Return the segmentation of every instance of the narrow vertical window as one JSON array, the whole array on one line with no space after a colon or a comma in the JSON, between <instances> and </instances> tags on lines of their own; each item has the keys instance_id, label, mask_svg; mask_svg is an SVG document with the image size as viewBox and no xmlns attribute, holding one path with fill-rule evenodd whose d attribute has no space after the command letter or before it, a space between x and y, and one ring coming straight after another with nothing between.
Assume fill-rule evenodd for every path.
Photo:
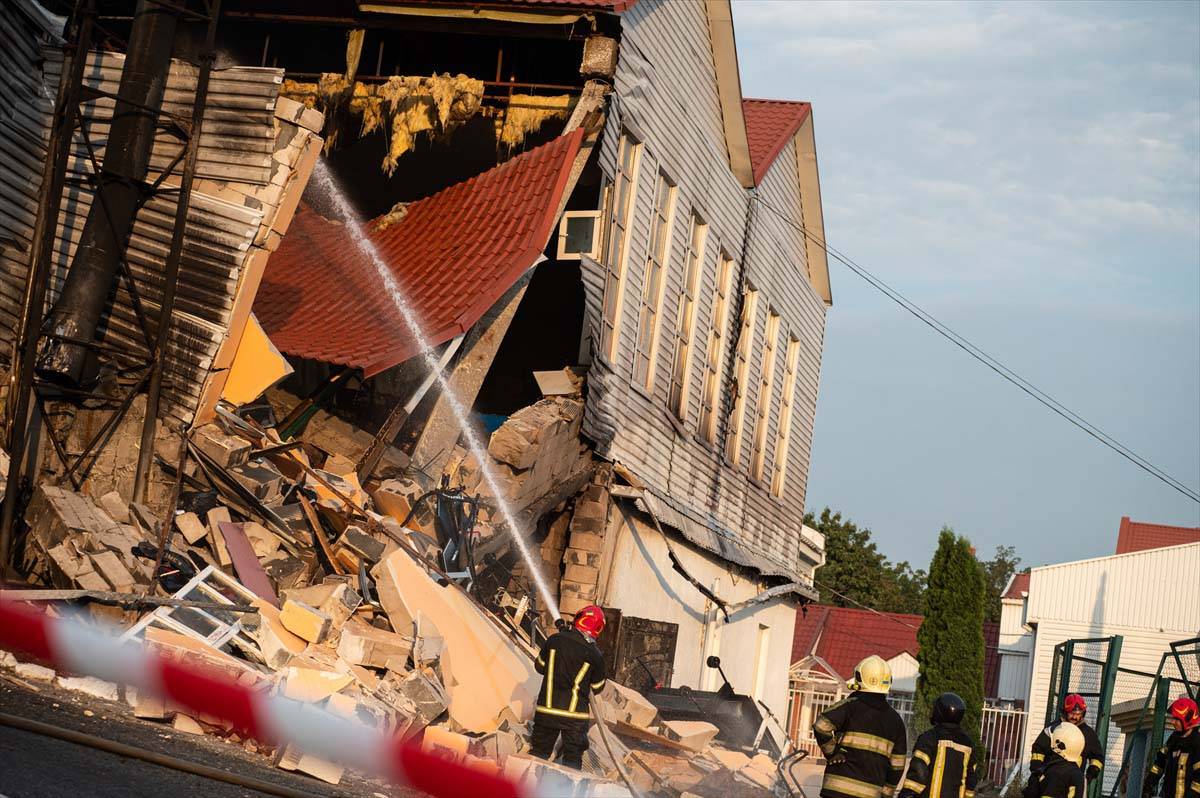
<instances>
[{"instance_id":1,"label":"narrow vertical window","mask_svg":"<svg viewBox=\"0 0 1200 798\"><path fill-rule=\"evenodd\" d=\"M712 443L716 441L717 421L717 409L719 378L723 366L725 333L728 325L729 301L732 291L733 261L722 252L720 260L717 285L717 292L714 298L713 309L705 363L705 371L701 404L700 431L706 441Z\"/></svg>"},{"instance_id":2,"label":"narrow vertical window","mask_svg":"<svg viewBox=\"0 0 1200 798\"><path fill-rule=\"evenodd\" d=\"M758 292L752 289L746 289L743 300L743 309L736 356L735 376L736 390L731 430L726 455L732 465L737 465L740 461L747 401L748 397L749 363L757 305Z\"/></svg>"},{"instance_id":3,"label":"narrow vertical window","mask_svg":"<svg viewBox=\"0 0 1200 798\"><path fill-rule=\"evenodd\" d=\"M780 318L777 313L769 310L764 346L761 358L761 374L759 398L755 423L755 429L751 465L751 475L756 480L763 479L767 442L767 436L770 419L770 412L773 402L773 387Z\"/></svg>"},{"instance_id":4,"label":"narrow vertical window","mask_svg":"<svg viewBox=\"0 0 1200 798\"><path fill-rule=\"evenodd\" d=\"M782 497L785 483L792 425L792 419L800 349L800 341L793 337L789 337L786 358L786 368L784 378L783 396L780 411L780 429L773 468L771 492L775 497Z\"/></svg>"},{"instance_id":5,"label":"narrow vertical window","mask_svg":"<svg viewBox=\"0 0 1200 798\"><path fill-rule=\"evenodd\" d=\"M688 249L685 255L684 281L677 314L675 347L669 395L669 407L678 419L686 421L688 393L696 309L696 303L703 263L707 226L693 213L691 220Z\"/></svg>"},{"instance_id":6,"label":"narrow vertical window","mask_svg":"<svg viewBox=\"0 0 1200 798\"><path fill-rule=\"evenodd\" d=\"M619 336L620 313L623 297L624 278L628 248L628 230L637 190L637 174L640 161L642 145L627 134L622 134L618 147L617 169L612 188L611 199L611 213L605 261L606 273L602 309L600 350L610 362L615 360Z\"/></svg>"},{"instance_id":7,"label":"narrow vertical window","mask_svg":"<svg viewBox=\"0 0 1200 798\"><path fill-rule=\"evenodd\" d=\"M658 174L655 190L655 198L650 227L650 237L644 275L634 363L634 381L650 391L653 386L658 345L660 313L664 284L664 270L670 254L670 237L673 222L676 188L660 170Z\"/></svg>"}]
</instances>

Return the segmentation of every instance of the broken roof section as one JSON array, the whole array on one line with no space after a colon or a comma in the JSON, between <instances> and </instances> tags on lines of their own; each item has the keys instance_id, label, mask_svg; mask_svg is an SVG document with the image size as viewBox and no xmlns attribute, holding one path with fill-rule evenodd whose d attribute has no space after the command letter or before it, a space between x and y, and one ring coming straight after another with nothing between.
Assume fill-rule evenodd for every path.
<instances>
[{"instance_id":1,"label":"broken roof section","mask_svg":"<svg viewBox=\"0 0 1200 798\"><path fill-rule=\"evenodd\" d=\"M410 205L400 221L381 227L381 217L366 224L367 236L409 300L431 347L464 333L537 261L550 237L584 135L581 128L466 181ZM420 353L419 343L409 335L372 262L345 225L324 218L306 206L298 213L279 250L270 259L253 311L275 345L286 354L360 368L368 378Z\"/></svg>"}]
</instances>

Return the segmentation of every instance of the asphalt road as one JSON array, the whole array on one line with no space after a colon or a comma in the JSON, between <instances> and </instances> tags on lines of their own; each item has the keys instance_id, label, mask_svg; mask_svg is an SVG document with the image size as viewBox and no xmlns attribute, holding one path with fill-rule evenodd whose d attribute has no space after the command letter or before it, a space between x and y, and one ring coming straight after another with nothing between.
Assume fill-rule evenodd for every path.
<instances>
[{"instance_id":1,"label":"asphalt road","mask_svg":"<svg viewBox=\"0 0 1200 798\"><path fill-rule=\"evenodd\" d=\"M125 703L116 704L61 689L43 682L34 683L36 692L0 679L0 713L18 716L154 751L244 776L309 792L315 797L338 796L417 798L417 793L403 792L347 774L336 788L316 780L274 768L268 758L213 736L199 736L175 731L169 724L137 720ZM260 792L0 724L0 798L130 798L138 795L159 798L226 798L267 796Z\"/></svg>"}]
</instances>

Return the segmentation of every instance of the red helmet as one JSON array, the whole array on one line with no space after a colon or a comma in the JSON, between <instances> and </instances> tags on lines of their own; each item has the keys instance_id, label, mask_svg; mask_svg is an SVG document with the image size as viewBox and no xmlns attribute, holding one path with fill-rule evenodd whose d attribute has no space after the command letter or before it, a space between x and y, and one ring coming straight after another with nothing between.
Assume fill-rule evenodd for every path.
<instances>
[{"instance_id":1,"label":"red helmet","mask_svg":"<svg viewBox=\"0 0 1200 798\"><path fill-rule=\"evenodd\" d=\"M1170 706L1168 712L1171 718L1180 721L1184 730L1200 726L1200 709L1195 701L1187 697L1182 697L1175 700Z\"/></svg>"},{"instance_id":2,"label":"red helmet","mask_svg":"<svg viewBox=\"0 0 1200 798\"><path fill-rule=\"evenodd\" d=\"M1080 694L1068 694L1063 701L1063 708L1064 712L1069 713L1076 711L1080 711L1086 713L1087 709L1087 705L1085 700Z\"/></svg>"},{"instance_id":3,"label":"red helmet","mask_svg":"<svg viewBox=\"0 0 1200 798\"><path fill-rule=\"evenodd\" d=\"M598 605L588 605L581 609L574 617L574 628L595 638L600 635L606 623L603 611Z\"/></svg>"}]
</instances>

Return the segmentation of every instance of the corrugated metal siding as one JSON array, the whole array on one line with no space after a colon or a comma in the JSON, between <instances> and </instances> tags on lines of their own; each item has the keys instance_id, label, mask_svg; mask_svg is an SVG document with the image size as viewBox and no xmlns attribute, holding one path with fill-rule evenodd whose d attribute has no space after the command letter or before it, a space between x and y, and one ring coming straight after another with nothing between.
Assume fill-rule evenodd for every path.
<instances>
[{"instance_id":1,"label":"corrugated metal siding","mask_svg":"<svg viewBox=\"0 0 1200 798\"><path fill-rule=\"evenodd\" d=\"M200 159L190 205L166 367L165 409L179 421L190 422L221 345L228 335L247 266L253 258L259 264L283 232L290 217L277 220L277 211L304 188L295 178L302 152L319 146L320 138L288 121L274 118L282 70L238 67L214 71L201 139ZM24 181L24 214L12 213L0 204L0 228L17 227L23 246L0 251L0 327L13 334L28 266L28 244L49 134L50 106L47 101L29 104L40 111L34 140L29 140L30 131L0 126L0 181L13 174ZM157 318L164 271L176 214L176 196L167 192L149 199L138 213L126 255L150 321ZM60 292L94 196L85 181L93 171L81 133L76 133L61 210L47 300L51 304ZM122 282L101 340L143 360L149 351ZM163 109L189 117L195 85L195 68L173 63ZM87 85L115 93L124 59L120 54L92 52L85 70ZM63 67L60 52L44 50L43 64L30 63L33 90L43 97L54 97ZM84 104L84 123L95 146L106 136L114 102L102 99ZM151 171L166 167L183 144L161 130L156 136Z\"/></svg>"},{"instance_id":2,"label":"corrugated metal siding","mask_svg":"<svg viewBox=\"0 0 1200 798\"><path fill-rule=\"evenodd\" d=\"M1120 667L1155 674L1162 656L1168 649L1171 642L1194 635L1200 625L1200 617L1196 617L1190 632L1160 631L1114 625L1097 625L1049 620L1040 622L1037 630L1029 695L1029 716L1025 738L1030 745L1044 726L1046 706L1055 645L1070 639L1081 639L1119 635L1124 637L1120 661ZM1110 725L1104 774L1104 790L1106 794L1114 785L1120 767L1125 738L1114 725ZM1112 704L1135 699L1144 699L1152 683L1150 678L1122 674L1117 681ZM1072 688L1096 692L1099 684L1085 672L1084 678L1072 682ZM1095 700L1089 699L1088 723L1095 724ZM1147 595L1144 585L1161 583L1139 583L1143 596ZM1029 753L1027 745L1022 757L1027 763ZM1030 595L1035 595L1036 582L1031 586ZM1099 654L1098 650L1090 653L1093 657Z\"/></svg>"},{"instance_id":3,"label":"corrugated metal siding","mask_svg":"<svg viewBox=\"0 0 1200 798\"><path fill-rule=\"evenodd\" d=\"M620 333L615 363L596 355L589 376L589 401L583 429L603 456L625 463L665 502L701 526L720 526L736 535L740 544L781 565L779 573L809 575L821 552L802 541L801 530L826 309L808 285L803 243L797 233L760 208L756 209L749 251L743 245L750 198L729 169L704 3L643 1L622 16L622 36L614 107L601 141L599 163L608 176L614 174L618 139L625 128L644 144L637 199L630 227L625 299L619 311ZM717 451L698 435L706 347L721 252L744 264L748 280L762 292L749 373L743 452L737 470L725 467ZM771 498L769 466L760 485L749 479L755 411L762 382L761 355L768 306L781 315L780 353L786 350L787 334L802 342L787 479L783 499ZM632 386L638 303L637 287L643 282L653 200L654 174L660 166L679 185L669 262L666 268L661 339L672 344L660 346L653 390L646 393ZM683 433L677 431L669 416L668 399L675 324L682 290L689 221L694 210L709 226L695 310L696 326ZM800 215L794 148L790 143L758 190L775 206ZM604 276L602 265L584 260L588 332L596 338ZM781 402L784 360L776 357L771 403L776 410ZM768 432L768 463L774 456L779 420L772 415ZM730 317L724 346L736 335L738 319Z\"/></svg>"},{"instance_id":4,"label":"corrugated metal siding","mask_svg":"<svg viewBox=\"0 0 1200 798\"><path fill-rule=\"evenodd\" d=\"M1085 623L1102 626L1195 631L1200 625L1200 543L1105 557L1032 569L1027 616L1031 623L1049 620ZM1170 585L1172 590L1146 590L1149 585Z\"/></svg>"}]
</instances>

